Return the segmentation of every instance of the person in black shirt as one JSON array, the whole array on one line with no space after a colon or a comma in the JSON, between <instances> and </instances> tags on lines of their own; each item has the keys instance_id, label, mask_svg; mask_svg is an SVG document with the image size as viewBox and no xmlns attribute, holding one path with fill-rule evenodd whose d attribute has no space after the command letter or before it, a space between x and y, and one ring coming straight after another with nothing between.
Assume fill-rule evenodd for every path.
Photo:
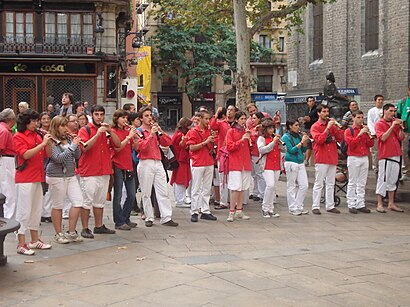
<instances>
[{"instance_id":1,"label":"person in black shirt","mask_svg":"<svg viewBox=\"0 0 410 307\"><path fill-rule=\"evenodd\" d=\"M303 118L304 122L304 126L309 136L310 136L310 129L313 124L317 121L318 121L318 115L316 106L315 99L313 96L309 96L306 100L307 101L308 109L306 114ZM312 151L310 143L309 146L305 154L305 165L308 166Z\"/></svg>"}]
</instances>

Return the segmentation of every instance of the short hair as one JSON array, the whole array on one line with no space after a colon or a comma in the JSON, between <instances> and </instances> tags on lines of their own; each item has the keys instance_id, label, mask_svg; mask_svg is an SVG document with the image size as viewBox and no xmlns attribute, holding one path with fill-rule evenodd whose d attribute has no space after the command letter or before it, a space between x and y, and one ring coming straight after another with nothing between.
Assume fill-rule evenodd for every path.
<instances>
[{"instance_id":1,"label":"short hair","mask_svg":"<svg viewBox=\"0 0 410 307\"><path fill-rule=\"evenodd\" d=\"M348 105L349 108L353 102L354 103L358 104L359 103L355 100L351 100Z\"/></svg>"},{"instance_id":2,"label":"short hair","mask_svg":"<svg viewBox=\"0 0 410 307\"><path fill-rule=\"evenodd\" d=\"M72 93L66 92L65 94L64 92L62 96L67 96L69 99L71 104L72 103L73 103L74 98Z\"/></svg>"},{"instance_id":3,"label":"short hair","mask_svg":"<svg viewBox=\"0 0 410 307\"><path fill-rule=\"evenodd\" d=\"M196 115L200 117L201 118L205 118L203 117L207 114L210 115L210 113L206 110L202 110L204 111L196 112L195 115Z\"/></svg>"},{"instance_id":4,"label":"short hair","mask_svg":"<svg viewBox=\"0 0 410 307\"><path fill-rule=\"evenodd\" d=\"M238 108L234 105L229 105L228 107L227 105L227 110L229 107L233 107L236 113L237 111L238 113Z\"/></svg>"},{"instance_id":5,"label":"short hair","mask_svg":"<svg viewBox=\"0 0 410 307\"><path fill-rule=\"evenodd\" d=\"M129 113L128 120L128 121L132 123L136 118L140 118L140 112L134 112L130 114Z\"/></svg>"},{"instance_id":6,"label":"short hair","mask_svg":"<svg viewBox=\"0 0 410 307\"><path fill-rule=\"evenodd\" d=\"M27 102L23 101L19 103L18 106L19 107L24 107L25 109L29 109L29 104Z\"/></svg>"},{"instance_id":7,"label":"short hair","mask_svg":"<svg viewBox=\"0 0 410 307\"><path fill-rule=\"evenodd\" d=\"M131 106L135 106L134 107L136 106L132 103L127 103L123 105L122 109L126 111L130 111L131 110Z\"/></svg>"},{"instance_id":8,"label":"short hair","mask_svg":"<svg viewBox=\"0 0 410 307\"><path fill-rule=\"evenodd\" d=\"M17 120L17 131L19 132L23 132L27 129L27 125L30 124L31 120L37 120L40 118L40 114L36 111L29 109L27 109L18 115Z\"/></svg>"},{"instance_id":9,"label":"short hair","mask_svg":"<svg viewBox=\"0 0 410 307\"><path fill-rule=\"evenodd\" d=\"M380 97L384 99L384 96L379 94L374 96L374 101L375 101Z\"/></svg>"},{"instance_id":10,"label":"short hair","mask_svg":"<svg viewBox=\"0 0 410 307\"><path fill-rule=\"evenodd\" d=\"M73 106L73 113L75 114L77 113L77 109L79 106L83 106L84 108L84 103L80 101L77 101Z\"/></svg>"},{"instance_id":11,"label":"short hair","mask_svg":"<svg viewBox=\"0 0 410 307\"><path fill-rule=\"evenodd\" d=\"M385 111L393 107L394 108L396 108L396 106L390 103L386 103L385 105L384 103L382 110L383 108L383 114L384 112Z\"/></svg>"},{"instance_id":12,"label":"short hair","mask_svg":"<svg viewBox=\"0 0 410 307\"><path fill-rule=\"evenodd\" d=\"M265 115L261 112L257 112L252 115L254 115L259 119L261 119L265 117Z\"/></svg>"},{"instance_id":13,"label":"short hair","mask_svg":"<svg viewBox=\"0 0 410 307\"><path fill-rule=\"evenodd\" d=\"M254 108L258 109L255 103L252 102L250 103L246 106L247 111L248 109L248 112L251 107L256 107Z\"/></svg>"},{"instance_id":14,"label":"short hair","mask_svg":"<svg viewBox=\"0 0 410 307\"><path fill-rule=\"evenodd\" d=\"M226 108L224 107L220 110L222 111L217 114L217 119L222 119L223 116L226 115Z\"/></svg>"},{"instance_id":15,"label":"short hair","mask_svg":"<svg viewBox=\"0 0 410 307\"><path fill-rule=\"evenodd\" d=\"M140 109L138 113L139 113L139 118L142 118L143 117L143 113L147 111L150 111L152 115L152 107L150 105L146 105L148 106L145 106L141 108Z\"/></svg>"},{"instance_id":16,"label":"short hair","mask_svg":"<svg viewBox=\"0 0 410 307\"><path fill-rule=\"evenodd\" d=\"M67 117L59 116L55 116L51 121L50 125L49 132L53 137L58 139L62 139L64 135L61 135L58 129L61 126L66 126L68 122L69 121Z\"/></svg>"},{"instance_id":17,"label":"short hair","mask_svg":"<svg viewBox=\"0 0 410 307\"><path fill-rule=\"evenodd\" d=\"M118 119L125 116L129 117L128 116L128 112L123 109L119 109L115 111L113 115L112 122L113 120L113 127L118 127Z\"/></svg>"},{"instance_id":18,"label":"short hair","mask_svg":"<svg viewBox=\"0 0 410 307\"><path fill-rule=\"evenodd\" d=\"M313 99L315 102L315 98L313 96L309 96L306 98L306 102L308 102L309 99Z\"/></svg>"},{"instance_id":19,"label":"short hair","mask_svg":"<svg viewBox=\"0 0 410 307\"><path fill-rule=\"evenodd\" d=\"M6 108L0 112L0 122L4 122L7 123L11 121L16 119L16 118L15 114L13 110L9 108Z\"/></svg>"},{"instance_id":20,"label":"short hair","mask_svg":"<svg viewBox=\"0 0 410 307\"><path fill-rule=\"evenodd\" d=\"M101 105L93 105L91 109L91 114L93 114L95 112L103 112L105 115L105 108Z\"/></svg>"},{"instance_id":21,"label":"short hair","mask_svg":"<svg viewBox=\"0 0 410 307\"><path fill-rule=\"evenodd\" d=\"M73 114L69 114L67 117L68 121L72 121L71 120L70 118L75 116L76 118L77 116L77 120L80 116L85 115L83 116L87 117L85 113L83 112L78 112L80 113ZM88 121L88 118L87 119Z\"/></svg>"},{"instance_id":22,"label":"short hair","mask_svg":"<svg viewBox=\"0 0 410 307\"><path fill-rule=\"evenodd\" d=\"M317 113L319 113L324 109L329 109L329 106L321 104L320 103L317 107Z\"/></svg>"},{"instance_id":23,"label":"short hair","mask_svg":"<svg viewBox=\"0 0 410 307\"><path fill-rule=\"evenodd\" d=\"M357 117L355 116L362 114L360 115L364 115L364 112L360 110L355 110L357 111L353 111L351 112L352 116L353 117Z\"/></svg>"},{"instance_id":24,"label":"short hair","mask_svg":"<svg viewBox=\"0 0 410 307\"><path fill-rule=\"evenodd\" d=\"M176 131L180 130L181 132L186 133L188 129L186 128L189 127L192 125L192 121L188 118L186 117L182 117L179 121L176 128Z\"/></svg>"},{"instance_id":25,"label":"short hair","mask_svg":"<svg viewBox=\"0 0 410 307\"><path fill-rule=\"evenodd\" d=\"M246 116L245 112L241 111L237 111L235 114L235 120L237 120L241 117L245 115Z\"/></svg>"},{"instance_id":26,"label":"short hair","mask_svg":"<svg viewBox=\"0 0 410 307\"><path fill-rule=\"evenodd\" d=\"M50 117L51 120L50 114L49 116L48 112L43 112L41 113L40 114L39 118L40 122L41 120L44 116L46 116ZM41 121L40 123L40 128L42 128Z\"/></svg>"},{"instance_id":27,"label":"short hair","mask_svg":"<svg viewBox=\"0 0 410 307\"><path fill-rule=\"evenodd\" d=\"M294 119L293 120L291 119L292 120L287 120L285 124L287 130L290 130L290 127L294 125L295 123L299 123L299 121Z\"/></svg>"}]
</instances>

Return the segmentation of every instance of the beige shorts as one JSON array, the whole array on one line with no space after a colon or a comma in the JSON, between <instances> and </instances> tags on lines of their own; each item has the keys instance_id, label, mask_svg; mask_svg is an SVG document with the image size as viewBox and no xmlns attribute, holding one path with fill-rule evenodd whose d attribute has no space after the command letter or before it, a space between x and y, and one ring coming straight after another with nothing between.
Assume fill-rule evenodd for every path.
<instances>
[{"instance_id":1,"label":"beige shorts","mask_svg":"<svg viewBox=\"0 0 410 307\"><path fill-rule=\"evenodd\" d=\"M76 176L63 178L61 177L47 177L46 180L49 186L50 197L52 208L57 209L63 209L65 204L65 200L67 197L70 201L73 207L83 207L83 197L79 182Z\"/></svg>"},{"instance_id":2,"label":"beige shorts","mask_svg":"<svg viewBox=\"0 0 410 307\"><path fill-rule=\"evenodd\" d=\"M230 171L228 175L228 189L232 191L244 191L248 189L249 189L252 176L251 175L251 171Z\"/></svg>"},{"instance_id":3,"label":"beige shorts","mask_svg":"<svg viewBox=\"0 0 410 307\"><path fill-rule=\"evenodd\" d=\"M91 207L104 208L106 200L106 197L108 189L110 176L108 175L104 175L101 176L80 177L80 184L83 196L84 205L83 207L87 209L91 209Z\"/></svg>"}]
</instances>

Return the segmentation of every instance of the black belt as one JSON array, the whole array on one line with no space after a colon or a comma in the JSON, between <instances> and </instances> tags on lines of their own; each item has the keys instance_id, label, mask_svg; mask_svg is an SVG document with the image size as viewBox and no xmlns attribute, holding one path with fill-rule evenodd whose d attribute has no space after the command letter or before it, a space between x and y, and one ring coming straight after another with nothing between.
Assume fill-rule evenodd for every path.
<instances>
[{"instance_id":1,"label":"black belt","mask_svg":"<svg viewBox=\"0 0 410 307\"><path fill-rule=\"evenodd\" d=\"M0 157L13 157L14 159L15 155L1 154L0 153Z\"/></svg>"}]
</instances>

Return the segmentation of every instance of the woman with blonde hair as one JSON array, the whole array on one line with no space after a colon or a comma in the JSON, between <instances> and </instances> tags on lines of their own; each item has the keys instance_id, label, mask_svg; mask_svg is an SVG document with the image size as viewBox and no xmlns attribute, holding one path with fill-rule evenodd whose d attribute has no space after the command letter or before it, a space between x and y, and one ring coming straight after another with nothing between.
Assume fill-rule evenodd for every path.
<instances>
[{"instance_id":1,"label":"woman with blonde hair","mask_svg":"<svg viewBox=\"0 0 410 307\"><path fill-rule=\"evenodd\" d=\"M56 233L53 240L58 243L63 244L71 242L82 241L82 237L77 234L76 226L83 204L83 199L80 186L77 178L75 175L75 160L80 158L81 153L79 144L81 140L77 137L67 137L67 125L68 121L67 117L57 116L52 119L50 127L50 133L54 140L52 149L52 153L46 168L46 181L49 186L49 190L52 207L51 215L54 228ZM67 232L63 234L62 227L62 212L64 207L64 203L66 196L72 204L69 215L69 228Z\"/></svg>"}]
</instances>

